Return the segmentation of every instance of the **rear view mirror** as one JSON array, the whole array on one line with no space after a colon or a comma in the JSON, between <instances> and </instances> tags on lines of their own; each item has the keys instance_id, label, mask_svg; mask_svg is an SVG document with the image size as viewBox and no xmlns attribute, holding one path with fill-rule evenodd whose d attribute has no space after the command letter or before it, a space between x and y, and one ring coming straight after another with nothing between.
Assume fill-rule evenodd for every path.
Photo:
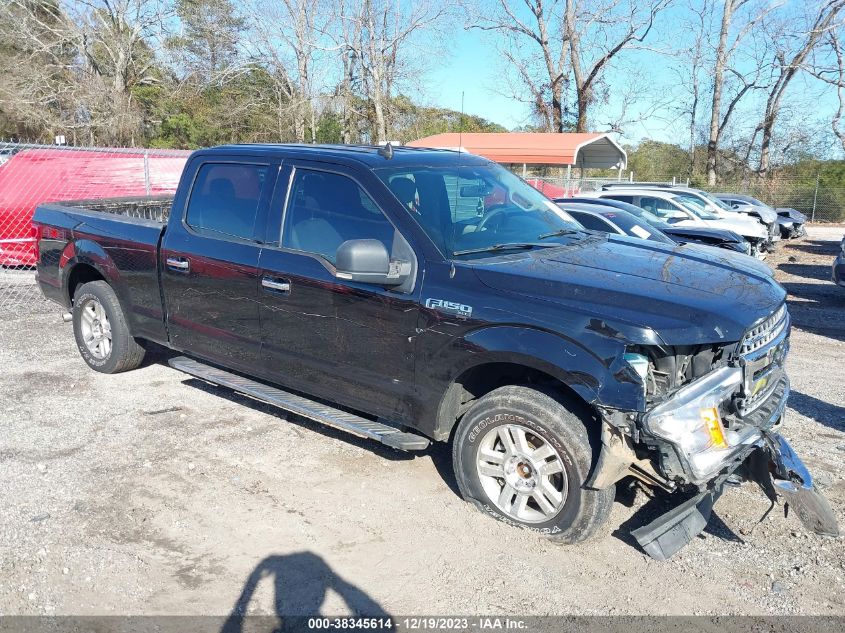
<instances>
[{"instance_id":1,"label":"rear view mirror","mask_svg":"<svg viewBox=\"0 0 845 633\"><path fill-rule=\"evenodd\" d=\"M335 276L339 279L385 286L397 286L403 284L409 276L411 267L410 263L399 261L391 261L387 249L381 241L373 239L357 239L343 242L337 249L335 261L336 271Z\"/></svg>"},{"instance_id":2,"label":"rear view mirror","mask_svg":"<svg viewBox=\"0 0 845 633\"><path fill-rule=\"evenodd\" d=\"M482 184L476 185L465 185L460 187L460 197L467 198L481 198L486 197L492 193L492 189L488 185Z\"/></svg>"}]
</instances>

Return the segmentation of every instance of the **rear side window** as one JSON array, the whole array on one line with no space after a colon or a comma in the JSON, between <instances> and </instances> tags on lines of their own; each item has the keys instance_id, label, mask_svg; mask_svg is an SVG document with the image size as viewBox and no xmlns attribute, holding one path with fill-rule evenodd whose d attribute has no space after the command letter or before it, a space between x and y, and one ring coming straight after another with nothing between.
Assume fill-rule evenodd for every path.
<instances>
[{"instance_id":1,"label":"rear side window","mask_svg":"<svg viewBox=\"0 0 845 633\"><path fill-rule=\"evenodd\" d=\"M215 234L253 240L257 212L268 176L268 165L208 163L201 166L197 174L188 204L186 219L188 225L199 232Z\"/></svg>"},{"instance_id":2,"label":"rear side window","mask_svg":"<svg viewBox=\"0 0 845 633\"><path fill-rule=\"evenodd\" d=\"M610 199L631 204L634 202L634 197L629 195L613 195L611 196L603 196Z\"/></svg>"},{"instance_id":3,"label":"rear side window","mask_svg":"<svg viewBox=\"0 0 845 633\"><path fill-rule=\"evenodd\" d=\"M566 210L579 221L585 228L602 232L616 232L610 224L598 217L588 213L576 212L578 211Z\"/></svg>"}]
</instances>

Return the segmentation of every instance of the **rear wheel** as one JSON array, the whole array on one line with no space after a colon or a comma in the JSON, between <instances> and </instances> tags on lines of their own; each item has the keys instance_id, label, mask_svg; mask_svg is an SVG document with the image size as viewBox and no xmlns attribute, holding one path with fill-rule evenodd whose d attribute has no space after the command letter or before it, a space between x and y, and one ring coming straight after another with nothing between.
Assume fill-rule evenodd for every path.
<instances>
[{"instance_id":1,"label":"rear wheel","mask_svg":"<svg viewBox=\"0 0 845 633\"><path fill-rule=\"evenodd\" d=\"M104 373L117 373L130 370L139 366L144 357L145 351L131 335L126 320L114 291L105 281L95 281L81 285L74 294L73 317L74 334L79 351L88 366L97 371Z\"/></svg>"},{"instance_id":2,"label":"rear wheel","mask_svg":"<svg viewBox=\"0 0 845 633\"><path fill-rule=\"evenodd\" d=\"M522 386L509 386L497 389L478 400L463 417L456 432L453 448L453 460L457 481L464 498L498 520L542 533L559 542L573 543L585 540L596 533L609 516L614 496L614 486L600 491L584 488L592 462L593 452L585 421L546 393Z\"/></svg>"}]
</instances>

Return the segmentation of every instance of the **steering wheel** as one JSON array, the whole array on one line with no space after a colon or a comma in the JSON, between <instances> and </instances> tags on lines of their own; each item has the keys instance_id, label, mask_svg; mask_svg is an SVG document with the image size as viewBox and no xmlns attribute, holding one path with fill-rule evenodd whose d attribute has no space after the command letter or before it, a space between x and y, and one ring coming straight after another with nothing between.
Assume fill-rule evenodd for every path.
<instances>
[{"instance_id":1,"label":"steering wheel","mask_svg":"<svg viewBox=\"0 0 845 633\"><path fill-rule=\"evenodd\" d=\"M510 208L504 204L499 204L495 205L493 204L476 227L476 232L485 230L487 226L494 218L502 216L506 217L505 215Z\"/></svg>"}]
</instances>

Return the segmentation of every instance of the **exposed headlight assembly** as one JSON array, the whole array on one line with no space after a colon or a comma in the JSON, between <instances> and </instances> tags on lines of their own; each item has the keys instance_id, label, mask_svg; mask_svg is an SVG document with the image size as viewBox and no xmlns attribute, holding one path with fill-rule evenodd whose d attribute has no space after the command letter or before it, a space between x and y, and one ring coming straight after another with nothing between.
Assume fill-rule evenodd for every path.
<instances>
[{"instance_id":1,"label":"exposed headlight assembly","mask_svg":"<svg viewBox=\"0 0 845 633\"><path fill-rule=\"evenodd\" d=\"M686 459L695 478L699 480L705 479L720 467L722 462L738 447L756 438L754 427L746 427L741 433L724 427L722 422L720 408L740 386L742 381L742 370L737 367L723 367L712 372L679 390L673 397L657 406L644 417L645 428L654 435L673 443Z\"/></svg>"}]
</instances>

